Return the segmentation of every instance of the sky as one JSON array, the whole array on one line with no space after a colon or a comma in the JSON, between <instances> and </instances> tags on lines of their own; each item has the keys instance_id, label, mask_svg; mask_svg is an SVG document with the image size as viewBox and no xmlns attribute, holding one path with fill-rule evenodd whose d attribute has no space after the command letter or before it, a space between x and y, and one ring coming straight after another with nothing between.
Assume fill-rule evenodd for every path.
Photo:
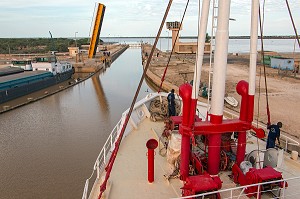
<instances>
[{"instance_id":1,"label":"sky","mask_svg":"<svg viewBox=\"0 0 300 199\"><path fill-rule=\"evenodd\" d=\"M54 37L76 37L90 37L90 32L93 22L93 15L96 2L89 0L53 0L49 1L37 0L0 0L0 38L20 38L43 37L50 37L49 30ZM100 37L119 37L121 36L140 37L156 36L159 27L169 0L103 0L99 2L105 5L106 9ZM286 5L284 0L265 0L265 16L264 35L293 35L294 31L291 23ZM231 36L249 35L250 29L250 22L251 0L231 0L231 8L230 17L236 19L236 21L230 21L230 27L229 31ZM197 36L198 0L190 0L186 15L183 24L183 29L180 36ZM174 0L168 16L167 21L180 21L185 8L187 0ZM300 0L289 0L289 2L296 26L300 33ZM167 36L168 32L165 25L161 36ZM210 34L211 30L210 25L211 19L209 19L208 33Z\"/></svg>"}]
</instances>

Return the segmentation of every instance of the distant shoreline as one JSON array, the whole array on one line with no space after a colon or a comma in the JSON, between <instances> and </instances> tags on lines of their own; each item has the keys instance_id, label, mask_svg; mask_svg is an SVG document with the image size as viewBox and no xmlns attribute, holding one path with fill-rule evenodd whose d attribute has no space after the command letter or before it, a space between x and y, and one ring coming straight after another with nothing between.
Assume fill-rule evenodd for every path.
<instances>
[{"instance_id":1,"label":"distant shoreline","mask_svg":"<svg viewBox=\"0 0 300 199\"><path fill-rule=\"evenodd\" d=\"M295 39L295 36L265 36L262 38L267 39ZM141 39L152 38L156 38L154 37L148 36L150 37L100 37L102 38L109 39L113 38L117 38L134 39ZM250 36L229 36L229 39L250 39ZM197 39L197 37L195 36L181 36L180 39ZM162 38L171 38L171 35L170 37L164 36L159 37ZM258 38L260 39L261 37L259 36Z\"/></svg>"},{"instance_id":2,"label":"distant shoreline","mask_svg":"<svg viewBox=\"0 0 300 199\"><path fill-rule=\"evenodd\" d=\"M111 37L104 36L100 36L100 38L110 39L114 38L125 39L142 39L153 38L157 38L153 36L145 36L141 37L135 36L122 36L118 37L110 36ZM287 35L285 36L265 36L262 38L267 39L295 39L295 36L293 35ZM229 36L229 39L250 39L250 36ZM46 37L33 37L31 38L0 38L1 39L40 39L38 38L45 39L50 39ZM180 36L181 39L197 39L197 36ZM74 39L71 37L55 37L54 39L60 38L63 39ZM79 37L76 39L88 39L91 37ZM173 38L170 36L162 36L159 38ZM260 39L260 36L257 37Z\"/></svg>"}]
</instances>

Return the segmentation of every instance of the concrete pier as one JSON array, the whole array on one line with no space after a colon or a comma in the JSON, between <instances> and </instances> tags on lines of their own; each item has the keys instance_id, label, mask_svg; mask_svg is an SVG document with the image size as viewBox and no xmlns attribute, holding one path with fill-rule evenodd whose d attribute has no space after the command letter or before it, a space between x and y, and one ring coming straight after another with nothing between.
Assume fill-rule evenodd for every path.
<instances>
[{"instance_id":1,"label":"concrete pier","mask_svg":"<svg viewBox=\"0 0 300 199\"><path fill-rule=\"evenodd\" d=\"M195 54L173 54L170 60L168 69L167 74L164 81L162 85L162 90L168 92L172 89L175 89L176 92L178 92L179 85L186 82L191 79L193 74L193 68L189 67L193 66ZM168 63L169 55L170 57L170 52L164 52L156 49L146 74L147 76L147 80L152 82L154 85L159 86L161 83L161 79L163 75L165 68ZM143 66L145 67L149 55L153 45L147 44L142 44L142 54ZM172 78L170 75L171 72Z\"/></svg>"},{"instance_id":2,"label":"concrete pier","mask_svg":"<svg viewBox=\"0 0 300 199\"><path fill-rule=\"evenodd\" d=\"M105 64L109 64L111 63L121 54L130 46L127 45L108 45L106 51L100 52L96 54L95 58L91 59L87 59L87 55L77 54L76 58L75 59L76 61L71 65L73 65L75 69L75 73L94 73L98 71L103 68ZM103 52L109 52L110 55L104 55Z\"/></svg>"}]
</instances>

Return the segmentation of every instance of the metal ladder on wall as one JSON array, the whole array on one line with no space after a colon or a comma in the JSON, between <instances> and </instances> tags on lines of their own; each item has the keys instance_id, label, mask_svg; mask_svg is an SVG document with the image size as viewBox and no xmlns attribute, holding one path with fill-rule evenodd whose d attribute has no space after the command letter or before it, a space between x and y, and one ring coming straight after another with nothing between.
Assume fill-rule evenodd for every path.
<instances>
[{"instance_id":1,"label":"metal ladder on wall","mask_svg":"<svg viewBox=\"0 0 300 199\"><path fill-rule=\"evenodd\" d=\"M213 0L212 19L211 40L210 38L210 53L209 72L209 76L207 90L208 99L207 104L207 112L210 113L210 106L211 108L210 101L211 95L212 81L214 61L214 58L215 44L216 46L215 39L217 27L218 6L218 0Z\"/></svg>"}]
</instances>

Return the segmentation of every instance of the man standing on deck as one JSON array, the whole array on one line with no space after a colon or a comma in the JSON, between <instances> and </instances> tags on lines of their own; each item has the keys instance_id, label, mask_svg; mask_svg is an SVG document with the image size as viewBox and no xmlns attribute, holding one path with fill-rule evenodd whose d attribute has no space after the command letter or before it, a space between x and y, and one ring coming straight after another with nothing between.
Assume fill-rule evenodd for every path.
<instances>
[{"instance_id":1,"label":"man standing on deck","mask_svg":"<svg viewBox=\"0 0 300 199\"><path fill-rule=\"evenodd\" d=\"M279 141L280 133L280 128L282 127L282 123L280 122L279 122L276 124L268 125L269 132L268 136L266 149L270 148L274 148L275 146L276 138L278 141L279 146L280 144L280 139Z\"/></svg>"},{"instance_id":2,"label":"man standing on deck","mask_svg":"<svg viewBox=\"0 0 300 199\"><path fill-rule=\"evenodd\" d=\"M167 98L168 99L168 103L169 117L171 116L175 116L176 115L175 104L175 97L174 93L175 91L176 90L172 89Z\"/></svg>"}]
</instances>

